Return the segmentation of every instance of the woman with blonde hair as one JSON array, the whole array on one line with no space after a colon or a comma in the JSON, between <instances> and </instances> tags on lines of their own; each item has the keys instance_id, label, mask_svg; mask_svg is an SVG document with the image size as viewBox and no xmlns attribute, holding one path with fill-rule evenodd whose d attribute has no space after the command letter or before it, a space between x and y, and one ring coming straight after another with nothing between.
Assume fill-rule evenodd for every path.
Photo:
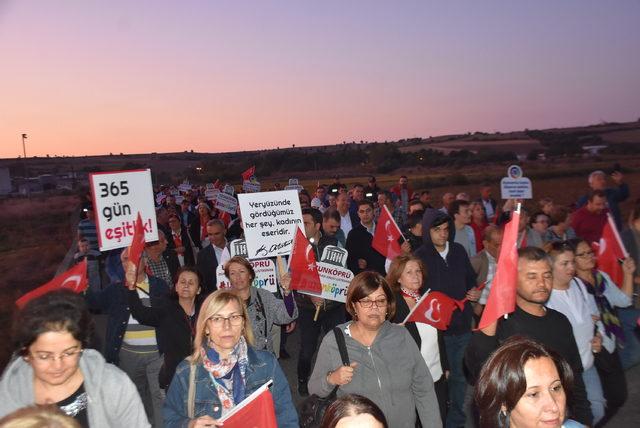
<instances>
[{"instance_id":1,"label":"woman with blonde hair","mask_svg":"<svg viewBox=\"0 0 640 428\"><path fill-rule=\"evenodd\" d=\"M167 393L164 409L165 427L185 427L194 428L208 426L223 426L218 420L224 416L249 395L270 380L273 381L272 391L278 427L298 427L298 419L287 381L274 355L266 351L258 350L253 347L254 338L248 312L241 298L230 290L218 290L207 297L201 307L197 322L193 353L179 365Z\"/></svg>"}]
</instances>

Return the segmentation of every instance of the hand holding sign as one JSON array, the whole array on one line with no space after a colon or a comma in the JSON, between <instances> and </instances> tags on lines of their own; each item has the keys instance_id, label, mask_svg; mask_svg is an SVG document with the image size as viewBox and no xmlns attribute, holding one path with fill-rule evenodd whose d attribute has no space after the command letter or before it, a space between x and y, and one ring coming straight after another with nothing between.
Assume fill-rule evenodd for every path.
<instances>
[{"instance_id":1,"label":"hand holding sign","mask_svg":"<svg viewBox=\"0 0 640 428\"><path fill-rule=\"evenodd\" d=\"M280 278L280 285L283 291L285 296L290 294L291 276L284 266L284 262L282 256L278 255L276 260L277 264L278 271Z\"/></svg>"}]
</instances>

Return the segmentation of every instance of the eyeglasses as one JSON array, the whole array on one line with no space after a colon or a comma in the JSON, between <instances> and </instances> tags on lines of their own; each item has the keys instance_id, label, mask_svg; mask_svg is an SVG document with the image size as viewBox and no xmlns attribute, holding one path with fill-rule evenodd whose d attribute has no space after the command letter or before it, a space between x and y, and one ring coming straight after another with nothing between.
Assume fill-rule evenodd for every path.
<instances>
[{"instance_id":1,"label":"eyeglasses","mask_svg":"<svg viewBox=\"0 0 640 428\"><path fill-rule=\"evenodd\" d=\"M386 307L388 302L386 298L381 298L379 299L374 300L368 299L363 299L358 301L362 307L368 309L372 308L375 303L376 308L377 307Z\"/></svg>"},{"instance_id":2,"label":"eyeglasses","mask_svg":"<svg viewBox=\"0 0 640 428\"><path fill-rule=\"evenodd\" d=\"M34 354L30 353L32 360L33 361L39 364L50 364L54 362L59 359L61 363L63 363L69 360L73 360L78 357L83 353L83 349L78 350L62 352L59 356L51 353L38 353Z\"/></svg>"},{"instance_id":3,"label":"eyeglasses","mask_svg":"<svg viewBox=\"0 0 640 428\"><path fill-rule=\"evenodd\" d=\"M227 317L220 316L216 315L213 316L208 319L214 327L222 327L226 321L229 321L230 325L237 326L241 325L244 319L243 315L234 314Z\"/></svg>"},{"instance_id":4,"label":"eyeglasses","mask_svg":"<svg viewBox=\"0 0 640 428\"><path fill-rule=\"evenodd\" d=\"M592 257L596 254L592 251L585 251L587 252L580 253L576 253L575 255L576 257L585 258Z\"/></svg>"}]
</instances>

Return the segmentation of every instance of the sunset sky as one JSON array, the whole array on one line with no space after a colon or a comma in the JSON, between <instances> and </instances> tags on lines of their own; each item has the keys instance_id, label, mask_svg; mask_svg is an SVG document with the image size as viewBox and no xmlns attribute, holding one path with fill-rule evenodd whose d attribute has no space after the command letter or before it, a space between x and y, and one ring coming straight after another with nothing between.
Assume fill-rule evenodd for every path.
<instances>
[{"instance_id":1,"label":"sunset sky","mask_svg":"<svg viewBox=\"0 0 640 428\"><path fill-rule=\"evenodd\" d=\"M193 151L215 152L340 143L355 140L381 141L472 131L503 131L637 120L640 116L640 2L632 0L602 1L426 1L176 1L57 1L0 1L0 158L22 155L21 133L27 133L27 156Z\"/></svg>"}]
</instances>

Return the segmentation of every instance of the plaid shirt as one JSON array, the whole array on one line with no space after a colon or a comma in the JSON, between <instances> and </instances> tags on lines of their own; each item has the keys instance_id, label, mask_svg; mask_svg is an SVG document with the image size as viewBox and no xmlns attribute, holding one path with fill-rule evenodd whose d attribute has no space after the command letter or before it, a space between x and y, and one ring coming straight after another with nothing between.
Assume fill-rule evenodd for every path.
<instances>
[{"instance_id":1,"label":"plaid shirt","mask_svg":"<svg viewBox=\"0 0 640 428\"><path fill-rule=\"evenodd\" d=\"M146 261L148 266L152 273L152 275L164 281L170 288L172 285L172 280L169 268L166 262L163 257L160 257L159 261L153 261L151 258L147 257Z\"/></svg>"}]
</instances>

